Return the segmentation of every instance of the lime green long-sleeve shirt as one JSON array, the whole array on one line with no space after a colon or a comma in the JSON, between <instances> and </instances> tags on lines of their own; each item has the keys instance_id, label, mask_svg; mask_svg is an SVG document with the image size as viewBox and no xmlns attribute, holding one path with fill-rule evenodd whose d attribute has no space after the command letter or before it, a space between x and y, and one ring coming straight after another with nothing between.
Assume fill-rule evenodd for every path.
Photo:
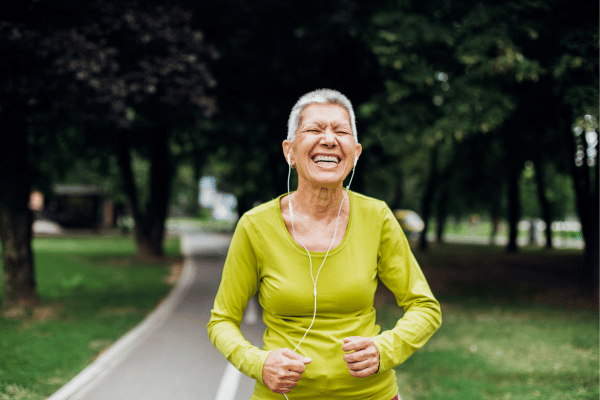
<instances>
[{"instance_id":1,"label":"lime green long-sleeve shirt","mask_svg":"<svg viewBox=\"0 0 600 400\"><path fill-rule=\"evenodd\" d=\"M342 242L329 253L317 281L317 312L315 322L296 352L312 359L298 384L288 395L289 399L331 399L390 400L398 391L394 367L405 361L412 353L422 346L441 325L440 307L432 293L397 221L386 203L350 191L350 213L348 226ZM221 282L208 325L208 334L213 344L240 371L257 381L252 399L284 399L283 395L271 392L262 382L262 368L270 351L286 347L293 350L311 323L314 309L313 285L310 274L308 254L291 237L282 218L279 197L253 209L242 216L235 231L225 263ZM344 338L351 336L372 337L380 355L379 371L366 379L352 377L342 357L344 353L341 348ZM394 294L398 304L406 313L391 330L380 332L373 303L378 277ZM248 301L258 291L266 328L263 338L263 350L245 340L240 330L242 316ZM323 260L325 252L311 252L314 275Z\"/></svg>"}]
</instances>

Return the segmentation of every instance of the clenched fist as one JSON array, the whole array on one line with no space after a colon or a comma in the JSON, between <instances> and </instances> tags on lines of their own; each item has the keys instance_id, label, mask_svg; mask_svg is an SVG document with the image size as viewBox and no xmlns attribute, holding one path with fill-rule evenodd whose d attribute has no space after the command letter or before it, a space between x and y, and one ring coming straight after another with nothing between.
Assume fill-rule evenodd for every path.
<instances>
[{"instance_id":1,"label":"clenched fist","mask_svg":"<svg viewBox=\"0 0 600 400\"><path fill-rule=\"evenodd\" d=\"M379 352L371 337L366 337L354 336L350 337L344 338L342 348L343 352L348 352L342 356L349 369L351 375L358 378L370 376L379 370Z\"/></svg>"},{"instance_id":2,"label":"clenched fist","mask_svg":"<svg viewBox=\"0 0 600 400\"><path fill-rule=\"evenodd\" d=\"M292 388L296 386L302 375L305 370L305 365L310 363L312 360L297 353L287 348L283 348L270 353L263 367L263 382L270 390L276 393L286 393L290 392Z\"/></svg>"}]
</instances>

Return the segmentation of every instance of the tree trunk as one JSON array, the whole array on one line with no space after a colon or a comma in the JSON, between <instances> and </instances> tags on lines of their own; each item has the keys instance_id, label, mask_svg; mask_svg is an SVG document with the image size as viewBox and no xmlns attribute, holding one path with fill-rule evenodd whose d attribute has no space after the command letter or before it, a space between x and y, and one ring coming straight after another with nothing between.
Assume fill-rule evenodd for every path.
<instances>
[{"instance_id":1,"label":"tree trunk","mask_svg":"<svg viewBox=\"0 0 600 400\"><path fill-rule=\"evenodd\" d=\"M546 188L544 178L544 169L542 164L540 160L537 160L535 164L535 176L537 185L537 189L538 199L543 219L546 226L545 234L546 238L546 243L545 247L548 249L552 249L553 247L551 226L552 222L552 216L551 207L546 195Z\"/></svg>"},{"instance_id":2,"label":"tree trunk","mask_svg":"<svg viewBox=\"0 0 600 400\"><path fill-rule=\"evenodd\" d=\"M430 172L427 187L422 200L421 206L422 218L424 222L424 228L420 235L419 246L422 251L426 251L428 246L427 239L427 233L431 211L431 205L434 199L436 186L438 182L437 176L438 176L437 166L438 162L438 150L436 145L431 149L430 160Z\"/></svg>"},{"instance_id":3,"label":"tree trunk","mask_svg":"<svg viewBox=\"0 0 600 400\"><path fill-rule=\"evenodd\" d=\"M582 229L585 242L584 271L584 280L583 287L588 293L598 289L599 273L599 233L600 225L599 210L600 206L599 201L598 178L599 172L597 166L592 173L592 167L588 163L589 157L584 161L583 172L581 175L585 183L581 185L585 188L585 192L581 194L586 195L586 203L588 208L586 224L582 223ZM598 143L596 143L596 155L598 150ZM598 157L596 157L596 164L598 161Z\"/></svg>"},{"instance_id":4,"label":"tree trunk","mask_svg":"<svg viewBox=\"0 0 600 400\"><path fill-rule=\"evenodd\" d=\"M174 168L169 149L169 141L170 129L165 126L159 126L153 131L151 147L151 158L150 197L147 204L147 235L150 241L151 248L146 248L151 256L163 256L163 251L162 245L164 240L166 221L171 191L171 186Z\"/></svg>"},{"instance_id":5,"label":"tree trunk","mask_svg":"<svg viewBox=\"0 0 600 400\"><path fill-rule=\"evenodd\" d=\"M596 155L596 162L595 175L593 185L593 191L591 194L591 225L589 242L586 242L586 256L584 274L587 278L588 283L585 288L589 292L593 292L598 290L599 282L600 259L599 255L600 249L600 184L600 173L598 166L599 157ZM599 146L596 142L596 154L598 154Z\"/></svg>"},{"instance_id":6,"label":"tree trunk","mask_svg":"<svg viewBox=\"0 0 600 400\"><path fill-rule=\"evenodd\" d=\"M507 252L512 253L516 253L518 249L517 243L518 229L518 224L520 216L520 205L519 182L519 176L520 170L514 165L509 166L508 187L508 215L509 235L507 248Z\"/></svg>"},{"instance_id":7,"label":"tree trunk","mask_svg":"<svg viewBox=\"0 0 600 400\"><path fill-rule=\"evenodd\" d=\"M135 224L134 234L136 241L139 256L145 258L159 258L163 256L163 243L165 232L165 224L167 215L173 172L173 167L168 145L169 129L165 127L159 126L152 131L149 138L150 156L150 196L143 212L140 207L138 191L135 185L131 163L130 149L125 135L120 135L121 137L118 153L119 164L122 172L124 186L130 202Z\"/></svg>"},{"instance_id":8,"label":"tree trunk","mask_svg":"<svg viewBox=\"0 0 600 400\"><path fill-rule=\"evenodd\" d=\"M500 215L500 201L497 195L492 199L491 220L492 227L491 228L490 239L490 244L492 245L496 244L496 240L499 227Z\"/></svg>"},{"instance_id":9,"label":"tree trunk","mask_svg":"<svg viewBox=\"0 0 600 400\"><path fill-rule=\"evenodd\" d=\"M447 216L448 192L447 185L442 185L444 186L441 191L439 198L438 196L437 214L436 240L438 244L444 244L444 239L443 234L447 220Z\"/></svg>"},{"instance_id":10,"label":"tree trunk","mask_svg":"<svg viewBox=\"0 0 600 400\"><path fill-rule=\"evenodd\" d=\"M565 107L562 112L561 129L564 133L567 152L576 200L576 206L581 226L585 248L583 274L583 280L580 287L587 292L592 292L598 289L599 258L598 254L599 248L599 211L598 168L594 170L595 176L592 184L592 179L590 175L590 169L584 159L583 166L579 167L575 164L574 160L576 152L576 139L572 132L571 125L573 121L572 111ZM598 150L598 144L595 149Z\"/></svg>"},{"instance_id":11,"label":"tree trunk","mask_svg":"<svg viewBox=\"0 0 600 400\"><path fill-rule=\"evenodd\" d=\"M0 206L0 238L2 242L2 258L4 269L4 306L17 305L31 306L38 303L34 269L34 263L31 248L33 214L27 207L27 202L23 210L9 210L4 205Z\"/></svg>"},{"instance_id":12,"label":"tree trunk","mask_svg":"<svg viewBox=\"0 0 600 400\"><path fill-rule=\"evenodd\" d=\"M590 176L592 168L587 168L589 187L589 219L587 235L585 239L586 244L584 262L584 276L586 280L584 283L584 289L588 292L598 291L600 262L599 258L600 244L600 189L599 185L600 179L600 172L598 168L598 162L600 158L598 155L599 145L597 140L595 147L596 155L593 172L593 177Z\"/></svg>"},{"instance_id":13,"label":"tree trunk","mask_svg":"<svg viewBox=\"0 0 600 400\"><path fill-rule=\"evenodd\" d=\"M31 173L29 163L29 148L27 130L27 125L24 119L17 119L24 114L14 110L4 110L4 117L0 124L4 132L10 132L11 143L4 142L0 149L0 239L2 243L2 257L4 272L4 306L19 305L32 306L38 302L34 269L34 263L31 247L33 215L28 207L28 203L31 190ZM4 139L9 139L7 134Z\"/></svg>"}]
</instances>

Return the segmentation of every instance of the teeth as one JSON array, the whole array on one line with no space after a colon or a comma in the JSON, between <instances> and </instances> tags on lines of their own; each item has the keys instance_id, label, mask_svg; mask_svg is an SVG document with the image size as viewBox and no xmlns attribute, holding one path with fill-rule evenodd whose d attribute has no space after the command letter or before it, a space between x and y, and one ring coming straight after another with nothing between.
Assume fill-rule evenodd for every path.
<instances>
[{"instance_id":1,"label":"teeth","mask_svg":"<svg viewBox=\"0 0 600 400\"><path fill-rule=\"evenodd\" d=\"M336 156L320 155L316 155L313 159L316 163L321 162L335 162L336 164L340 162Z\"/></svg>"}]
</instances>

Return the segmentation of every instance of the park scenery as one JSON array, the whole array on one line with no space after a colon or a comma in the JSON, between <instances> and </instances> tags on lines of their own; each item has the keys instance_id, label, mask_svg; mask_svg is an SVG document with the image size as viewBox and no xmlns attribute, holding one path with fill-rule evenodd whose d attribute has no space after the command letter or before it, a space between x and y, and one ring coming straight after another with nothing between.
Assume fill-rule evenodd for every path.
<instances>
[{"instance_id":1,"label":"park scenery","mask_svg":"<svg viewBox=\"0 0 600 400\"><path fill-rule=\"evenodd\" d=\"M335 88L353 102L361 154L351 190L385 201L394 212L442 309L443 325L422 349L395 369L402 400L447 399L456 400L597 399L599 394L599 316L598 312L599 196L598 142L599 68L598 3L575 0L501 0L494 2L467 0L334 0L330 1L216 0L198 1L24 0L0 11L0 267L0 399L41 400L57 392L159 306L179 282L187 255L181 248L185 236L199 232L230 238L241 214L287 191L288 166L281 149L291 108L301 95L317 88ZM391 328L403 314L389 290L380 283L374 301L381 329ZM206 326L198 326L198 335L206 335Z\"/></svg>"}]
</instances>

